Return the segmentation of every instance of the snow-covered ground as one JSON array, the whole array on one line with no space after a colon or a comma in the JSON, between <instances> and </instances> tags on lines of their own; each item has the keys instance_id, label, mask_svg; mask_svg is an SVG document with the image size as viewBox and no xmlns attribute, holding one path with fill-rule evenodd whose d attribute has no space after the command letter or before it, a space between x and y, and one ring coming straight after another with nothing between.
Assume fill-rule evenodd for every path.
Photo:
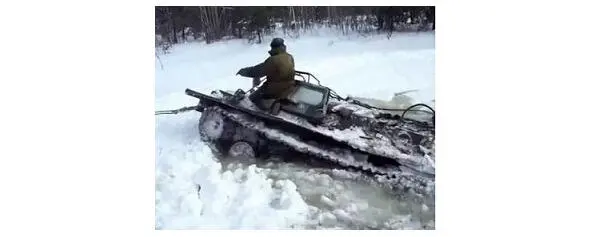
<instances>
[{"instance_id":1,"label":"snow-covered ground","mask_svg":"<svg viewBox=\"0 0 591 237\"><path fill-rule=\"evenodd\" d=\"M361 228L400 229L434 229L434 199L424 203L416 203L357 177L351 173L334 170L307 167L302 164L288 164L277 162L248 162L221 161L214 157L208 147L200 141L197 126L200 114L195 112L174 115L161 115L156 118L156 229L195 229L320 228L357 229ZM327 35L315 36L303 36L298 39L285 38L288 50L295 57L296 69L313 73L323 84L332 88L342 96L350 96L390 101L395 93L408 90L417 90L407 94L406 103L425 103L434 105L435 33L394 34L389 41L384 35L367 38L341 39ZM168 55L160 55L156 63L155 110L172 109L195 104L197 100L184 94L185 88L207 92L218 89L231 90L250 88L251 80L234 75L240 68L258 63L267 58L268 44L252 45L236 40L207 45L200 43L190 43L178 45Z\"/></svg>"}]
</instances>

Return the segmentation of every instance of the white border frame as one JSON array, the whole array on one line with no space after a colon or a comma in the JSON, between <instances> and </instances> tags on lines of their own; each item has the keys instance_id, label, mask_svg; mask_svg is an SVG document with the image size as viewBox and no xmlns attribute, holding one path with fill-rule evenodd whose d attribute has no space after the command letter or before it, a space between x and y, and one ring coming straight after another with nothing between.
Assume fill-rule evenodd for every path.
<instances>
[{"instance_id":1,"label":"white border frame","mask_svg":"<svg viewBox=\"0 0 591 237\"><path fill-rule=\"evenodd\" d=\"M143 236L153 232L159 235L220 235L222 231L154 231L154 154L150 147L154 147L153 5L197 5L199 1L169 1L145 2L113 1L82 5L79 1L61 2L12 2L0 16L3 25L2 82L2 149L0 210L3 236L12 236L16 233L47 234L104 235ZM481 1L449 1L436 1L436 97L438 112L437 214L436 231L371 231L371 235L430 235L505 236L510 232L538 236L532 232L571 236L587 225L590 197L585 191L588 169L587 138L589 116L587 112L589 70L587 57L591 40L584 32L590 21L585 7L561 2L519 4L514 1L496 1L492 4ZM244 235L359 235L351 231L317 231L306 233L299 231L244 231ZM362 1L369 5L433 5L428 1ZM297 5L326 5L317 1L291 1ZM264 5L265 1L241 1L246 5ZM337 1L344 5L358 5L351 2ZM561 114L547 108L562 110Z\"/></svg>"}]
</instances>

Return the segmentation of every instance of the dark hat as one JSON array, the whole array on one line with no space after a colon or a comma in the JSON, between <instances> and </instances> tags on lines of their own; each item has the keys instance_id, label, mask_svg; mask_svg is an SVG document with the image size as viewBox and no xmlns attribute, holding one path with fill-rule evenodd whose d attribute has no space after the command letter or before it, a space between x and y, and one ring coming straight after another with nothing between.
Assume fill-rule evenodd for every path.
<instances>
[{"instance_id":1,"label":"dark hat","mask_svg":"<svg viewBox=\"0 0 591 237\"><path fill-rule=\"evenodd\" d=\"M282 46L284 46L284 40L281 38L274 38L271 42L270 47L272 48L276 48Z\"/></svg>"}]
</instances>

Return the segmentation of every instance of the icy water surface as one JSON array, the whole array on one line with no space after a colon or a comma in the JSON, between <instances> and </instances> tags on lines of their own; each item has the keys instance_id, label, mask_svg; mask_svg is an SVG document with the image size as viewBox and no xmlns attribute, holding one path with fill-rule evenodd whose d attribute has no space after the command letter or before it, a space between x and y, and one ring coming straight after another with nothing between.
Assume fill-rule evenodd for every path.
<instances>
[{"instance_id":1,"label":"icy water surface","mask_svg":"<svg viewBox=\"0 0 591 237\"><path fill-rule=\"evenodd\" d=\"M225 170L243 169L248 166L253 165L263 168L264 172L269 179L276 180L291 180L296 186L298 192L309 207L308 217L305 226L294 226L294 228L321 229L435 229L435 211L433 199L410 200L407 194L397 193L390 189L382 186L371 180L365 175L337 169L312 167L304 162L296 162L286 163L277 158L265 161L259 160L241 160L225 158L221 160Z\"/></svg>"}]
</instances>

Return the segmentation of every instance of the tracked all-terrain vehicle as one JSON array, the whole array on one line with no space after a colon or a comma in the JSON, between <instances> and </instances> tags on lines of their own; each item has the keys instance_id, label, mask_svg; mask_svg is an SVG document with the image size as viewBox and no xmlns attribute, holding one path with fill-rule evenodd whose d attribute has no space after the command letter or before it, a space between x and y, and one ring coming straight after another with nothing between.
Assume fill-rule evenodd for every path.
<instances>
[{"instance_id":1,"label":"tracked all-terrain vehicle","mask_svg":"<svg viewBox=\"0 0 591 237\"><path fill-rule=\"evenodd\" d=\"M434 158L435 124L435 111L426 104L416 104L405 109L390 109L378 108L351 98L343 98L328 87L321 85L319 80L312 74L296 70L296 87L285 101L252 101L260 91L256 85L246 92L240 90L233 92L218 90L205 94L187 88L185 94L199 99L198 105L175 110L161 111L156 114L173 114L185 111L195 110L200 112L199 130L203 141L209 144L214 151L223 156L264 158L277 154L301 154L312 161L320 161L345 169L358 171L390 180L405 187L417 187L431 189L435 177ZM313 78L317 83L310 82Z\"/></svg>"}]
</instances>

